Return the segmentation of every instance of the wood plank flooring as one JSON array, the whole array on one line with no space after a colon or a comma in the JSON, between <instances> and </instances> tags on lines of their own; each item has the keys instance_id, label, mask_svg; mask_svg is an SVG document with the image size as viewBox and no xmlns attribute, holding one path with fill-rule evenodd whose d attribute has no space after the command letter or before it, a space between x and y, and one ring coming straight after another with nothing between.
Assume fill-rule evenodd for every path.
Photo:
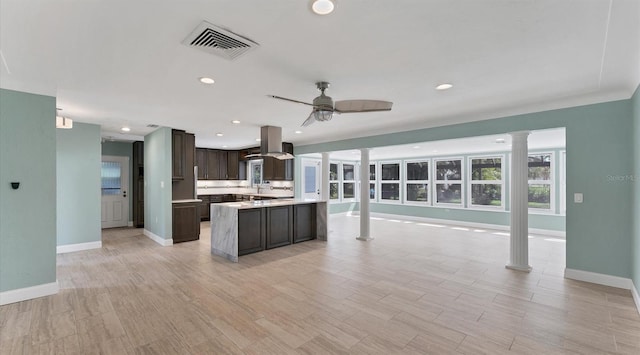
<instances>
[{"instance_id":1,"label":"wood plank flooring","mask_svg":"<svg viewBox=\"0 0 640 355\"><path fill-rule=\"evenodd\" d=\"M58 255L58 275L61 291L56 295L0 307L0 354L417 354L503 354L611 353L640 354L640 320L629 291L563 279L565 245L562 240L540 236L530 237L530 262L534 269L529 275L503 268L508 258L508 238L501 232L385 219L372 219L373 242L357 241L359 218L342 215L331 216L329 242L312 241L241 257L238 265L209 254L208 223L202 223L202 240L163 248L142 235L140 229L116 229L103 232L103 249Z\"/></svg>"}]
</instances>

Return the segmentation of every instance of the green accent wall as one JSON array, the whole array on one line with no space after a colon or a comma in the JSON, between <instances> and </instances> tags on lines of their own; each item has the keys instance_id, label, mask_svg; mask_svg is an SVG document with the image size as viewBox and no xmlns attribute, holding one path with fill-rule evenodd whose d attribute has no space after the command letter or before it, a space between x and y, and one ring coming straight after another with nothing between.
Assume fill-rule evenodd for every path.
<instances>
[{"instance_id":1,"label":"green accent wall","mask_svg":"<svg viewBox=\"0 0 640 355\"><path fill-rule=\"evenodd\" d=\"M65 245L101 241L101 167L100 126L98 125L75 122L72 129L56 129L57 199L57 246Z\"/></svg>"},{"instance_id":2,"label":"green accent wall","mask_svg":"<svg viewBox=\"0 0 640 355\"><path fill-rule=\"evenodd\" d=\"M133 220L133 195L131 194L133 187L133 142L103 142L102 145L102 155L115 156L124 156L129 158L129 190L130 194L127 196L130 196L129 201L129 215L128 219L131 223Z\"/></svg>"},{"instance_id":3,"label":"green accent wall","mask_svg":"<svg viewBox=\"0 0 640 355\"><path fill-rule=\"evenodd\" d=\"M56 130L55 125L56 99L52 97L0 89L0 292L56 282ZM13 191L9 182L20 182L20 188Z\"/></svg>"},{"instance_id":4,"label":"green accent wall","mask_svg":"<svg viewBox=\"0 0 640 355\"><path fill-rule=\"evenodd\" d=\"M145 229L164 239L172 239L172 168L171 164L172 160L172 132L171 128L160 128L144 137L145 188L145 199L144 203L145 217Z\"/></svg>"},{"instance_id":5,"label":"green accent wall","mask_svg":"<svg viewBox=\"0 0 640 355\"><path fill-rule=\"evenodd\" d=\"M296 147L295 154L301 154L384 146L505 133L524 130L535 130L566 127L566 172L567 196L572 197L575 192L583 192L584 204L574 204L572 198L567 198L566 227L566 264L568 268L630 278L632 273L633 221L632 183L616 181L617 177L634 174L633 154L628 153L634 149L633 132L633 117L631 100L617 101L466 123L330 142Z\"/></svg>"},{"instance_id":6,"label":"green accent wall","mask_svg":"<svg viewBox=\"0 0 640 355\"><path fill-rule=\"evenodd\" d=\"M634 174L630 180L633 185L633 213L632 217L633 223L633 235L632 256L633 260L632 271L632 279L637 291L640 291L640 85L636 90L632 98L633 132L633 150Z\"/></svg>"}]
</instances>

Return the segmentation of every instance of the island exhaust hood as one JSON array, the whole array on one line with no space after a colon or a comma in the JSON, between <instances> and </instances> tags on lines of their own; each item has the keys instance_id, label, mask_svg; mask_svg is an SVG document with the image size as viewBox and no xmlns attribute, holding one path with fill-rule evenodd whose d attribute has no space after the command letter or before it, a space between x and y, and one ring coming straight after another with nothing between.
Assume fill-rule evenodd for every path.
<instances>
[{"instance_id":1,"label":"island exhaust hood","mask_svg":"<svg viewBox=\"0 0 640 355\"><path fill-rule=\"evenodd\" d=\"M247 155L246 158L261 157L271 157L276 158L281 160L292 159L295 157L292 154L283 152L282 149L282 128L274 126L261 126L261 145L260 154L255 154Z\"/></svg>"}]
</instances>

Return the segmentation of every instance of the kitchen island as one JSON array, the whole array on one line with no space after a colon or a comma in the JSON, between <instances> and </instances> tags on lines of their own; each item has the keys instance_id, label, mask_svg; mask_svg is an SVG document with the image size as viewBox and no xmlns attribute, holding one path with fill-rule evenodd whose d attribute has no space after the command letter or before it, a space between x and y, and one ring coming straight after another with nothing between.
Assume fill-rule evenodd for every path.
<instances>
[{"instance_id":1,"label":"kitchen island","mask_svg":"<svg viewBox=\"0 0 640 355\"><path fill-rule=\"evenodd\" d=\"M275 200L247 201L211 204L210 210L211 228L211 254L222 256L233 262L238 262L239 256L313 239L327 240L327 203L323 201L307 199L279 199Z\"/></svg>"}]
</instances>

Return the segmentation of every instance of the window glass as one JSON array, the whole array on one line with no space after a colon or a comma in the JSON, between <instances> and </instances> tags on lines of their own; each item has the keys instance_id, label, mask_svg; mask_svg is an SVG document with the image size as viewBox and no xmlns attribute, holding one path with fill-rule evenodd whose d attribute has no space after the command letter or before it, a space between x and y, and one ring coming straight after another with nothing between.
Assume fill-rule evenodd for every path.
<instances>
[{"instance_id":1,"label":"window glass","mask_svg":"<svg viewBox=\"0 0 640 355\"><path fill-rule=\"evenodd\" d=\"M102 195L119 195L121 192L121 163L114 161L102 161L101 164L101 187Z\"/></svg>"},{"instance_id":2,"label":"window glass","mask_svg":"<svg viewBox=\"0 0 640 355\"><path fill-rule=\"evenodd\" d=\"M422 162L408 162L406 165L407 176L406 179L409 180L429 180L428 167L428 161Z\"/></svg>"},{"instance_id":3,"label":"window glass","mask_svg":"<svg viewBox=\"0 0 640 355\"><path fill-rule=\"evenodd\" d=\"M436 202L438 203L461 204L462 202L461 196L462 186L461 184L454 184L436 183Z\"/></svg>"},{"instance_id":4,"label":"window glass","mask_svg":"<svg viewBox=\"0 0 640 355\"><path fill-rule=\"evenodd\" d=\"M528 180L551 180L551 154L545 154L543 155L533 155L528 157Z\"/></svg>"},{"instance_id":5,"label":"window glass","mask_svg":"<svg viewBox=\"0 0 640 355\"><path fill-rule=\"evenodd\" d=\"M329 186L330 193L329 194L330 199L335 200L335 199L339 199L339 193L338 188L339 190L339 184L337 183L330 183Z\"/></svg>"},{"instance_id":6,"label":"window glass","mask_svg":"<svg viewBox=\"0 0 640 355\"><path fill-rule=\"evenodd\" d=\"M346 199L351 198L355 198L355 183L343 183L343 198Z\"/></svg>"},{"instance_id":7,"label":"window glass","mask_svg":"<svg viewBox=\"0 0 640 355\"><path fill-rule=\"evenodd\" d=\"M338 164L334 163L330 163L329 180L338 180Z\"/></svg>"},{"instance_id":8,"label":"window glass","mask_svg":"<svg viewBox=\"0 0 640 355\"><path fill-rule=\"evenodd\" d=\"M375 181L376 179L376 168L375 164L371 164L369 168L369 177L370 181Z\"/></svg>"},{"instance_id":9,"label":"window glass","mask_svg":"<svg viewBox=\"0 0 640 355\"><path fill-rule=\"evenodd\" d=\"M382 180L399 181L400 179L400 164L398 163L393 163L389 164L381 164L382 176Z\"/></svg>"},{"instance_id":10,"label":"window glass","mask_svg":"<svg viewBox=\"0 0 640 355\"><path fill-rule=\"evenodd\" d=\"M347 180L351 181L355 180L355 174L354 169L355 171L355 166L352 164L343 164L343 180Z\"/></svg>"},{"instance_id":11,"label":"window glass","mask_svg":"<svg viewBox=\"0 0 640 355\"><path fill-rule=\"evenodd\" d=\"M472 159L472 180L502 180L501 167L501 158L490 158L488 159Z\"/></svg>"},{"instance_id":12,"label":"window glass","mask_svg":"<svg viewBox=\"0 0 640 355\"><path fill-rule=\"evenodd\" d=\"M551 209L551 186L547 184L529 184L528 193L528 205L530 208L547 209Z\"/></svg>"},{"instance_id":13,"label":"window glass","mask_svg":"<svg viewBox=\"0 0 640 355\"><path fill-rule=\"evenodd\" d=\"M382 183L381 186L381 199L386 200L391 200L396 201L400 199L399 188L399 184L397 183Z\"/></svg>"},{"instance_id":14,"label":"window glass","mask_svg":"<svg viewBox=\"0 0 640 355\"><path fill-rule=\"evenodd\" d=\"M436 161L436 178L439 180L461 180L462 172L462 167L461 160L448 160L444 161Z\"/></svg>"},{"instance_id":15,"label":"window glass","mask_svg":"<svg viewBox=\"0 0 640 355\"><path fill-rule=\"evenodd\" d=\"M375 199L375 183L370 183L370 199L373 200Z\"/></svg>"},{"instance_id":16,"label":"window glass","mask_svg":"<svg viewBox=\"0 0 640 355\"><path fill-rule=\"evenodd\" d=\"M473 205L490 206L502 206L501 184L472 184L471 189L471 200Z\"/></svg>"},{"instance_id":17,"label":"window glass","mask_svg":"<svg viewBox=\"0 0 640 355\"><path fill-rule=\"evenodd\" d=\"M428 202L428 184L407 183L406 187L407 193L406 200L414 202Z\"/></svg>"}]
</instances>

